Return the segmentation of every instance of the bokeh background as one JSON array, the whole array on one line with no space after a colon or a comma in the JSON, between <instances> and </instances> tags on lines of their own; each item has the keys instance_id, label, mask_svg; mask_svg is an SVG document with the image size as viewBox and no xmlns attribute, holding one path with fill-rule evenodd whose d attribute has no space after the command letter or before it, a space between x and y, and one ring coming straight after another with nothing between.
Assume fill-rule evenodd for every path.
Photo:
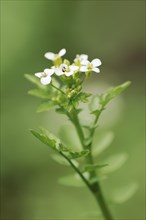
<instances>
[{"instance_id":1,"label":"bokeh background","mask_svg":"<svg viewBox=\"0 0 146 220\"><path fill-rule=\"evenodd\" d=\"M97 209L94 199L87 189L67 187L58 184L58 177L71 173L71 169L59 165L50 158L50 151L30 134L29 128L38 128L40 125L45 127L56 134L58 133L61 127L69 124L65 117L58 115L52 111L38 114L35 111L40 101L27 95L27 91L33 87L24 77L24 73L33 73L41 71L50 65L49 61L44 58L44 53L48 51L57 52L62 48L67 48L67 58L72 59L78 53L87 53L91 60L95 57L102 59L101 75L96 75L86 84L85 89L89 91L104 91L107 87L119 84L127 80L132 80L132 85L124 93L113 101L109 109L104 114L100 121L100 126L105 129L110 129L115 132L115 138L111 146L106 153L111 154L114 152L125 152L129 155L129 159L125 165L103 182L104 191L108 193L117 186L135 181L139 183L139 189L132 199L121 205L111 206L113 214L117 220L145 220L144 214L145 202L144 198L145 190L145 174L144 125L144 67L145 59L144 55L145 33L145 1L132 0L114 1L65 1L61 0L35 1L6 1L1 1L1 78L2 82L1 87L2 94L1 101L2 105L1 116L2 131L1 134L1 173L2 179L1 190L2 194L1 217L2 220L19 219L17 220L28 219L34 220L39 219L88 219L83 217L85 212L90 212Z\"/></svg>"}]
</instances>

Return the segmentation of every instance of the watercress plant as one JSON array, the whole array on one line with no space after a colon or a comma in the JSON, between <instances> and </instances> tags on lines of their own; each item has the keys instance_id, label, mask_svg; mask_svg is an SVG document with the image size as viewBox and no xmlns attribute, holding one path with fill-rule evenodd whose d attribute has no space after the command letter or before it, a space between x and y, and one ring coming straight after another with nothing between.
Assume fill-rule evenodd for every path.
<instances>
[{"instance_id":1,"label":"watercress plant","mask_svg":"<svg viewBox=\"0 0 146 220\"><path fill-rule=\"evenodd\" d=\"M71 147L66 145L63 140L56 137L47 130L42 127L39 131L31 130L31 133L43 143L54 150L55 154L51 155L53 159L61 164L65 164L71 166L74 171L74 174L60 179L60 183L73 186L87 186L87 187L96 199L100 207L104 219L109 220L113 220L113 217L103 195L100 184L100 180L102 179L110 173L119 168L123 165L127 158L127 154L114 155L108 160L101 164L95 162L95 157L98 157L107 147L111 143L113 136L111 132L104 134L99 141L99 145L93 150L93 142L98 123L99 117L106 108L108 103L116 96L125 90L130 85L130 81L124 83L118 86L109 89L102 94L93 95L89 93L84 92L82 88L85 81L94 74L98 74L100 72L99 68L101 64L101 60L97 58L90 62L86 54L77 55L73 62L62 58L65 54L67 50L63 49L57 54L48 51L44 57L52 61L53 65L49 68L44 69L44 71L36 73L33 75L26 74L25 77L34 84L37 88L29 91L28 93L43 100L37 111L40 112L47 111L54 106L56 112L66 115L75 128L83 150L74 151ZM86 125L82 124L80 117L81 110L83 110L80 105L81 102L85 103L88 105L90 113L92 119L90 124ZM119 203L132 196L136 189L136 185L128 187L127 194L122 192L122 198L119 196L117 200ZM111 197L114 201L114 196Z\"/></svg>"}]
</instances>

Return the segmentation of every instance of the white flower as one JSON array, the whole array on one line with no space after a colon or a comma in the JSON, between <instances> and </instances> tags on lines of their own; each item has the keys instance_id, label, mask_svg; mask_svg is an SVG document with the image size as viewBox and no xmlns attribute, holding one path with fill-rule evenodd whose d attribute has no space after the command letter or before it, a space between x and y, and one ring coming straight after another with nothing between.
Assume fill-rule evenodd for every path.
<instances>
[{"instance_id":1,"label":"white flower","mask_svg":"<svg viewBox=\"0 0 146 220\"><path fill-rule=\"evenodd\" d=\"M52 69L45 69L44 72L35 73L35 76L39 78L40 78L41 83L44 85L46 85L50 83L51 81L51 76L54 72L54 70Z\"/></svg>"},{"instance_id":2,"label":"white flower","mask_svg":"<svg viewBox=\"0 0 146 220\"><path fill-rule=\"evenodd\" d=\"M80 67L80 71L83 72L88 72L93 71L97 73L101 72L100 71L98 67L99 66L102 64L100 60L101 59L96 59L98 58L95 59L90 62L87 60L83 60L81 63L83 66Z\"/></svg>"},{"instance_id":3,"label":"white flower","mask_svg":"<svg viewBox=\"0 0 146 220\"><path fill-rule=\"evenodd\" d=\"M76 59L75 57L74 62L81 62L85 60L88 60L88 55L84 54L80 54L82 55L76 55Z\"/></svg>"},{"instance_id":4,"label":"white flower","mask_svg":"<svg viewBox=\"0 0 146 220\"><path fill-rule=\"evenodd\" d=\"M45 59L46 58L53 61L57 60L57 59L62 57L66 52L66 49L61 49L58 54L52 53L54 52L49 52L45 53L44 57L45 55Z\"/></svg>"},{"instance_id":5,"label":"white flower","mask_svg":"<svg viewBox=\"0 0 146 220\"><path fill-rule=\"evenodd\" d=\"M61 64L60 67L55 69L56 76L57 75L59 76L62 75L70 76L73 75L75 72L76 71L80 68L78 66L72 65L69 66L65 64Z\"/></svg>"}]
</instances>

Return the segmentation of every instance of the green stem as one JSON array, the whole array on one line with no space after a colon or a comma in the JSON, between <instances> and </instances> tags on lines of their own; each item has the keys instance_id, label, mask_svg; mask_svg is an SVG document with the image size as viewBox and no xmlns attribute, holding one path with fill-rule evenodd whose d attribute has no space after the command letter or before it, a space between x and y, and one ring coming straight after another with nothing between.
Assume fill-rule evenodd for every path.
<instances>
[{"instance_id":1,"label":"green stem","mask_svg":"<svg viewBox=\"0 0 146 220\"><path fill-rule=\"evenodd\" d=\"M73 163L66 155L61 152L60 153L69 163L78 174L87 186L89 189L90 191L91 189L91 187L89 182L88 181L80 171Z\"/></svg>"},{"instance_id":2,"label":"green stem","mask_svg":"<svg viewBox=\"0 0 146 220\"><path fill-rule=\"evenodd\" d=\"M51 86L60 92L64 95L66 96L66 94L59 88L52 84L51 85Z\"/></svg>"},{"instance_id":3,"label":"green stem","mask_svg":"<svg viewBox=\"0 0 146 220\"><path fill-rule=\"evenodd\" d=\"M110 212L110 210L109 210L104 198L101 188L98 182L95 182L93 186L92 184L92 192L96 199L99 205L101 210L102 210L103 215L105 219L106 220L113 220L113 218Z\"/></svg>"},{"instance_id":4,"label":"green stem","mask_svg":"<svg viewBox=\"0 0 146 220\"><path fill-rule=\"evenodd\" d=\"M88 183L88 182L84 177L80 171L74 165L74 168L73 165L70 160L70 163L83 180L96 199L97 203L98 203L102 211L103 215L105 219L106 220L113 220L112 216L105 201L104 196L103 196L101 188L97 180L93 183ZM86 146L84 143L85 138L77 115L77 110L76 112L74 108L74 112L73 110L72 115L70 113L68 116L73 123L75 127L81 143L83 148L85 149L86 148L91 149L92 143L92 141ZM90 137L92 137L92 140L95 132L95 126L103 109L102 109L96 116L94 123L94 127L92 128L90 133ZM89 156L88 154L87 156L87 160L90 164L94 164L92 155L90 150ZM97 178L95 170L94 170L90 172L90 180L95 179Z\"/></svg>"},{"instance_id":5,"label":"green stem","mask_svg":"<svg viewBox=\"0 0 146 220\"><path fill-rule=\"evenodd\" d=\"M90 138L91 136L93 141L93 137L96 129L96 125L101 114L101 113L104 109L104 107L100 109L96 116L94 121L93 126L90 133ZM90 148L92 145L92 141L90 144Z\"/></svg>"},{"instance_id":6,"label":"green stem","mask_svg":"<svg viewBox=\"0 0 146 220\"><path fill-rule=\"evenodd\" d=\"M76 109L72 109L74 110L70 113L72 114L68 114L69 119L71 120L75 127L79 138L82 145L83 149L85 148L84 141L84 134L80 125L80 124L77 114Z\"/></svg>"},{"instance_id":7,"label":"green stem","mask_svg":"<svg viewBox=\"0 0 146 220\"><path fill-rule=\"evenodd\" d=\"M109 211L104 199L100 186L98 182L95 182L95 183L91 185L88 181L80 171L72 162L66 155L61 152L60 153L70 164L73 168L78 174L84 182L90 191L92 192L100 207L106 220L113 220L113 219Z\"/></svg>"},{"instance_id":8,"label":"green stem","mask_svg":"<svg viewBox=\"0 0 146 220\"><path fill-rule=\"evenodd\" d=\"M110 212L110 210L109 210L103 195L100 185L98 181L95 181L91 186L91 190L99 205L102 211L103 215L105 219L106 220L113 220L113 218ZM95 170L92 170L90 173L90 177L91 179L94 178L96 179L96 174ZM89 159L90 164L94 164L92 155L91 154L91 150L90 153L88 156L88 161Z\"/></svg>"}]
</instances>

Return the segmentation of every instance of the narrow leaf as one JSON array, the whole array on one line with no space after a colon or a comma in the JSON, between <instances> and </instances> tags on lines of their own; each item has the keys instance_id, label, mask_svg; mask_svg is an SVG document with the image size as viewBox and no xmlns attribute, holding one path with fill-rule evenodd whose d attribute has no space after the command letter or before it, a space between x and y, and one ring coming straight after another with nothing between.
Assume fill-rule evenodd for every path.
<instances>
[{"instance_id":1,"label":"narrow leaf","mask_svg":"<svg viewBox=\"0 0 146 220\"><path fill-rule=\"evenodd\" d=\"M59 136L62 141L66 146L70 146L74 151L81 151L82 149L82 147L78 137L75 130L73 126L69 125L65 125L64 127L63 125L59 131Z\"/></svg>"},{"instance_id":2,"label":"narrow leaf","mask_svg":"<svg viewBox=\"0 0 146 220\"><path fill-rule=\"evenodd\" d=\"M94 157L98 156L110 146L114 138L114 133L112 131L109 131L105 132L99 132L96 134L95 135L93 142L93 157Z\"/></svg>"},{"instance_id":3,"label":"narrow leaf","mask_svg":"<svg viewBox=\"0 0 146 220\"><path fill-rule=\"evenodd\" d=\"M117 170L120 169L127 160L128 156L126 153L122 153L120 154L119 154L111 156L107 159L106 160L106 161L108 165L107 167L104 167L98 171L99 176L101 174L103 175L108 174Z\"/></svg>"},{"instance_id":4,"label":"narrow leaf","mask_svg":"<svg viewBox=\"0 0 146 220\"><path fill-rule=\"evenodd\" d=\"M115 189L112 193L111 196L111 200L113 203L120 204L126 202L128 200L137 192L138 188L138 184L136 183L133 183L129 184L126 186L119 188Z\"/></svg>"},{"instance_id":5,"label":"narrow leaf","mask_svg":"<svg viewBox=\"0 0 146 220\"><path fill-rule=\"evenodd\" d=\"M47 91L43 89L34 89L29 91L28 90L28 94L29 94L36 97L44 99L48 99L49 97L49 95Z\"/></svg>"},{"instance_id":6,"label":"narrow leaf","mask_svg":"<svg viewBox=\"0 0 146 220\"><path fill-rule=\"evenodd\" d=\"M62 158L64 157L57 154L53 154L52 156L51 154L52 159L58 163L62 165L70 166L69 162L64 158Z\"/></svg>"},{"instance_id":7,"label":"narrow leaf","mask_svg":"<svg viewBox=\"0 0 146 220\"><path fill-rule=\"evenodd\" d=\"M89 154L89 150L82 150L84 151L76 152L69 152L68 158L71 159L75 159L83 157L85 157Z\"/></svg>"},{"instance_id":8,"label":"narrow leaf","mask_svg":"<svg viewBox=\"0 0 146 220\"><path fill-rule=\"evenodd\" d=\"M43 128L42 127L40 133L36 131L32 130L30 130L33 135L38 138L41 142L54 149L60 153L61 153L61 152L71 160L74 159L87 156L89 152L89 150L85 150L77 152L73 151L71 148L64 146L58 138L52 134L47 130Z\"/></svg>"},{"instance_id":9,"label":"narrow leaf","mask_svg":"<svg viewBox=\"0 0 146 220\"><path fill-rule=\"evenodd\" d=\"M109 102L111 100L117 95L124 91L131 83L132 82L128 81L118 86L111 88L104 93L100 95L97 95L93 97L90 104L89 105L89 109L91 113L92 114L97 115L101 113L105 108L105 107Z\"/></svg>"},{"instance_id":10,"label":"narrow leaf","mask_svg":"<svg viewBox=\"0 0 146 220\"><path fill-rule=\"evenodd\" d=\"M59 107L61 108L57 108L55 111L58 113L67 115L66 114L66 111L63 107Z\"/></svg>"},{"instance_id":11,"label":"narrow leaf","mask_svg":"<svg viewBox=\"0 0 146 220\"><path fill-rule=\"evenodd\" d=\"M24 75L26 79L30 81L32 83L36 85L40 88L44 88L44 87L40 82L39 78L36 77L36 76L28 74L26 74Z\"/></svg>"},{"instance_id":12,"label":"narrow leaf","mask_svg":"<svg viewBox=\"0 0 146 220\"><path fill-rule=\"evenodd\" d=\"M93 165L88 164L90 165L85 165L84 170L87 171L91 171L96 169L100 169L104 167L108 166L108 164L91 164Z\"/></svg>"},{"instance_id":13,"label":"narrow leaf","mask_svg":"<svg viewBox=\"0 0 146 220\"><path fill-rule=\"evenodd\" d=\"M56 141L47 137L46 135L33 130L30 130L33 135L41 141L41 142L54 149L56 149Z\"/></svg>"},{"instance_id":14,"label":"narrow leaf","mask_svg":"<svg viewBox=\"0 0 146 220\"><path fill-rule=\"evenodd\" d=\"M100 96L98 95L94 95L96 96L93 96L90 103L89 104L89 109L91 113L93 113L100 110L102 107L102 105L100 103Z\"/></svg>"},{"instance_id":15,"label":"narrow leaf","mask_svg":"<svg viewBox=\"0 0 146 220\"><path fill-rule=\"evenodd\" d=\"M56 105L56 103L50 100L49 101L43 102L37 109L37 111L38 113L50 110L52 108Z\"/></svg>"},{"instance_id":16,"label":"narrow leaf","mask_svg":"<svg viewBox=\"0 0 146 220\"><path fill-rule=\"evenodd\" d=\"M124 91L131 83L132 82L128 81L116 87L114 87L110 89L105 93L102 95L101 95L100 99L100 103L105 106L107 103L117 95Z\"/></svg>"},{"instance_id":17,"label":"narrow leaf","mask_svg":"<svg viewBox=\"0 0 146 220\"><path fill-rule=\"evenodd\" d=\"M70 175L63 177L62 176L59 180L59 183L66 186L80 187L84 187L85 185L85 184L80 177L76 174L72 175Z\"/></svg>"}]
</instances>

